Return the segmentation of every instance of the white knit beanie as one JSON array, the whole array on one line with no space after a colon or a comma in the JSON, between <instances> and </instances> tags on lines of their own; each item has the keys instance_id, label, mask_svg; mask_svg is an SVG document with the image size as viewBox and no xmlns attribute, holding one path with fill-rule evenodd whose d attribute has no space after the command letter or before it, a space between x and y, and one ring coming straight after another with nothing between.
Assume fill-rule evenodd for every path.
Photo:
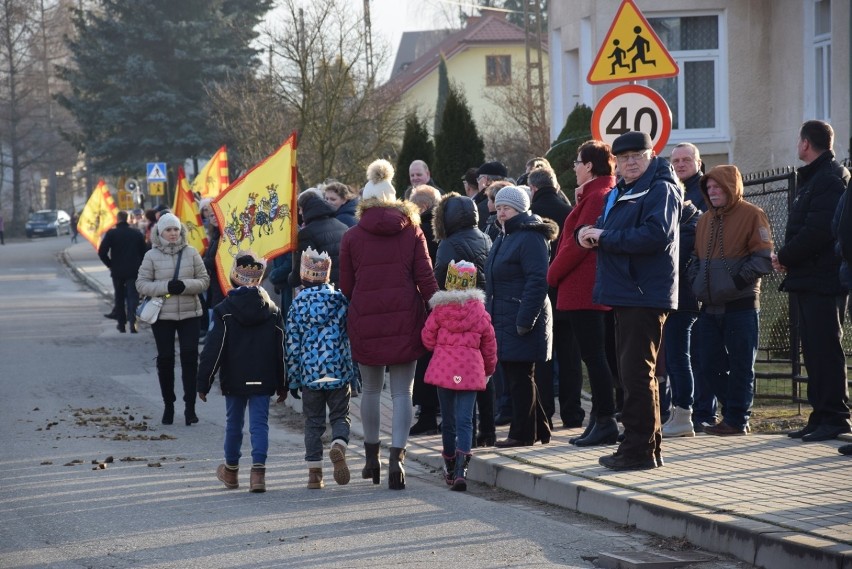
<instances>
[{"instance_id":1,"label":"white knit beanie","mask_svg":"<svg viewBox=\"0 0 852 569\"><path fill-rule=\"evenodd\" d=\"M530 198L526 191L516 186L506 186L498 191L495 198L495 206L503 205L507 205L519 212L526 212L530 206Z\"/></svg>"},{"instance_id":2,"label":"white knit beanie","mask_svg":"<svg viewBox=\"0 0 852 569\"><path fill-rule=\"evenodd\" d=\"M362 196L364 199L377 198L383 201L396 201L396 191L391 183L394 173L394 167L386 160L380 159L373 162L368 166L367 171L368 181L363 189Z\"/></svg>"},{"instance_id":3,"label":"white knit beanie","mask_svg":"<svg viewBox=\"0 0 852 569\"><path fill-rule=\"evenodd\" d=\"M157 223L157 230L158 234L162 234L167 228L175 227L181 229L182 225L180 219L172 213L164 213L159 219Z\"/></svg>"}]
</instances>

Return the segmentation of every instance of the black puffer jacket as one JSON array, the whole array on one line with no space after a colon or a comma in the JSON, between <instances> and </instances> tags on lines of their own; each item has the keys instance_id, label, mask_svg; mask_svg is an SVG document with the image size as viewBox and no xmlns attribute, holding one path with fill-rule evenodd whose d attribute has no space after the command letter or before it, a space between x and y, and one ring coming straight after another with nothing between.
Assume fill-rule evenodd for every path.
<instances>
[{"instance_id":1,"label":"black puffer jacket","mask_svg":"<svg viewBox=\"0 0 852 569\"><path fill-rule=\"evenodd\" d=\"M119 279L133 279L137 277L139 268L147 250L144 238L141 232L131 227L126 221L117 223L116 226L107 231L98 249L98 254L103 263L110 269L111 277Z\"/></svg>"},{"instance_id":2,"label":"black puffer jacket","mask_svg":"<svg viewBox=\"0 0 852 569\"><path fill-rule=\"evenodd\" d=\"M559 228L563 228L565 220L573 209L572 205L566 196L559 190L554 187L543 187L538 189L532 197L530 211L534 214L544 219L550 219L554 221ZM558 243L551 247L550 257L551 263L555 256L558 245Z\"/></svg>"},{"instance_id":3,"label":"black puffer jacket","mask_svg":"<svg viewBox=\"0 0 852 569\"><path fill-rule=\"evenodd\" d=\"M325 251L332 259L330 281L337 287L339 279L339 257L340 243L344 234L349 228L346 224L335 218L335 211L323 199L311 197L302 207L303 219L305 224L298 234L298 245L293 268L288 280L290 285L294 287L301 285L300 272L301 253L310 247L318 252Z\"/></svg>"},{"instance_id":4,"label":"black puffer jacket","mask_svg":"<svg viewBox=\"0 0 852 569\"><path fill-rule=\"evenodd\" d=\"M846 189L850 179L850 172L835 161L833 152L826 151L811 163L798 169L799 190L789 212L784 245L777 253L779 263L787 268L787 274L780 289L791 292L809 292L834 295L846 292L839 282L840 259L835 253L835 240L831 230L833 216L841 196Z\"/></svg>"},{"instance_id":5,"label":"black puffer jacket","mask_svg":"<svg viewBox=\"0 0 852 569\"><path fill-rule=\"evenodd\" d=\"M208 393L215 379L215 373L221 369L220 378L223 395L268 395L284 391L285 370L284 357L284 324L280 310L269 297L264 289L257 287L241 287L231 290L222 302L215 307L213 329L209 332L201 355L196 383L198 392Z\"/></svg>"},{"instance_id":6,"label":"black puffer jacket","mask_svg":"<svg viewBox=\"0 0 852 569\"><path fill-rule=\"evenodd\" d=\"M445 281L450 261L468 261L474 264L477 270L477 287L485 291L485 264L491 245L491 239L477 228L478 211L475 202L469 198L455 193L450 193L435 208L432 222L435 239L439 241L434 264L435 277L441 290L445 290Z\"/></svg>"}]
</instances>

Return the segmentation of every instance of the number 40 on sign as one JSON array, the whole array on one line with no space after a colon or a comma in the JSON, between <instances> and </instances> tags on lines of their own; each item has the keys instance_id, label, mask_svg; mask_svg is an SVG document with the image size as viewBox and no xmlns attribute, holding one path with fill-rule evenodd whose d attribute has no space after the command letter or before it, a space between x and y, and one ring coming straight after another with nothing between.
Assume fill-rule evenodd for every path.
<instances>
[{"instance_id":1,"label":"number 40 on sign","mask_svg":"<svg viewBox=\"0 0 852 569\"><path fill-rule=\"evenodd\" d=\"M646 132L651 138L655 153L659 154L665 146L671 133L672 124L671 111L662 96L652 89L641 85L628 85L614 89L606 94L595 107L592 119L592 133L595 138L610 144L620 135L632 131Z\"/></svg>"}]
</instances>

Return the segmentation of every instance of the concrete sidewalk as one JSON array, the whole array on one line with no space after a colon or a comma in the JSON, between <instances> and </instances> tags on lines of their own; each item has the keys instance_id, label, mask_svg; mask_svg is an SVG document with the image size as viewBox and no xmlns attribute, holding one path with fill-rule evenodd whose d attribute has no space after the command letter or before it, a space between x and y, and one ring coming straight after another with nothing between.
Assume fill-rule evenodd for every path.
<instances>
[{"instance_id":1,"label":"concrete sidewalk","mask_svg":"<svg viewBox=\"0 0 852 569\"><path fill-rule=\"evenodd\" d=\"M836 452L842 441L805 444L782 435L754 435L743 437L716 437L701 435L691 438L666 439L663 445L664 467L649 471L615 473L597 465L598 457L613 452L615 447L577 448L567 442L582 430L556 430L549 444L510 449L475 449L469 472L470 479L546 502L667 537L682 537L705 550L725 553L766 569L852 569L852 459ZM82 240L62 253L63 261L82 279L107 298L113 297L108 270L101 264L92 246ZM440 435L410 438L407 457L438 469L442 465ZM361 434L359 398L352 398L352 425L354 434ZM390 428L391 406L389 392L383 400L383 432ZM508 427L498 428L498 438L505 438Z\"/></svg>"}]
</instances>

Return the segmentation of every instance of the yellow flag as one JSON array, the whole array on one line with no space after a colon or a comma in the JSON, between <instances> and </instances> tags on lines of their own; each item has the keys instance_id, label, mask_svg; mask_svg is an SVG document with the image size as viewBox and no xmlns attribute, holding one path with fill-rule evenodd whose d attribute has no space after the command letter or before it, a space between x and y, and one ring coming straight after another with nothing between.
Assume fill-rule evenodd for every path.
<instances>
[{"instance_id":1,"label":"yellow flag","mask_svg":"<svg viewBox=\"0 0 852 569\"><path fill-rule=\"evenodd\" d=\"M197 174L192 183L192 191L204 198L215 198L225 191L230 183L227 151L226 146L222 146Z\"/></svg>"},{"instance_id":2,"label":"yellow flag","mask_svg":"<svg viewBox=\"0 0 852 569\"><path fill-rule=\"evenodd\" d=\"M296 137L294 132L281 147L238 179L211 203L221 230L221 237L216 256L216 266L218 278L223 291L233 289L229 278L234 262L235 255L240 251L248 250L269 260L282 254L292 251L296 243L297 224L295 219L296 191Z\"/></svg>"},{"instance_id":3,"label":"yellow flag","mask_svg":"<svg viewBox=\"0 0 852 569\"><path fill-rule=\"evenodd\" d=\"M208 241L201 217L198 205L186 179L183 167L178 167L177 185L174 204L172 210L173 212L187 228L187 242L196 249L203 255L208 245Z\"/></svg>"},{"instance_id":4,"label":"yellow flag","mask_svg":"<svg viewBox=\"0 0 852 569\"><path fill-rule=\"evenodd\" d=\"M77 227L79 233L97 249L104 234L117 223L117 208L106 183L101 179L86 204L78 219Z\"/></svg>"}]
</instances>

